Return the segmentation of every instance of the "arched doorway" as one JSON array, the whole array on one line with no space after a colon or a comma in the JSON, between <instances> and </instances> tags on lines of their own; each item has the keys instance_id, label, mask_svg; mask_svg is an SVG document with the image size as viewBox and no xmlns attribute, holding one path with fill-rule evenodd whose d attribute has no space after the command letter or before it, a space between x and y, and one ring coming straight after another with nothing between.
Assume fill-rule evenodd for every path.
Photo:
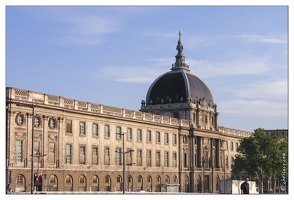
<instances>
[{"instance_id":1,"label":"arched doorway","mask_svg":"<svg viewBox=\"0 0 294 200\"><path fill-rule=\"evenodd\" d=\"M128 177L128 184L127 188L128 186L128 191L130 192L134 190L133 187L133 178L130 174Z\"/></svg>"},{"instance_id":2,"label":"arched doorway","mask_svg":"<svg viewBox=\"0 0 294 200\"><path fill-rule=\"evenodd\" d=\"M147 192L152 192L152 178L150 174L147 178L147 182L146 189Z\"/></svg>"},{"instance_id":3,"label":"arched doorway","mask_svg":"<svg viewBox=\"0 0 294 200\"><path fill-rule=\"evenodd\" d=\"M104 185L104 191L106 191L110 192L111 190L111 179L109 175L107 175L105 176Z\"/></svg>"},{"instance_id":4,"label":"arched doorway","mask_svg":"<svg viewBox=\"0 0 294 200\"><path fill-rule=\"evenodd\" d=\"M71 175L67 175L65 178L65 184L64 191L73 191L73 179Z\"/></svg>"},{"instance_id":5,"label":"arched doorway","mask_svg":"<svg viewBox=\"0 0 294 200\"><path fill-rule=\"evenodd\" d=\"M158 175L156 178L156 192L161 192L161 177Z\"/></svg>"},{"instance_id":6,"label":"arched doorway","mask_svg":"<svg viewBox=\"0 0 294 200\"><path fill-rule=\"evenodd\" d=\"M49 183L46 183L47 191L58 191L58 183L57 176L55 175L51 175L49 178Z\"/></svg>"},{"instance_id":7,"label":"arched doorway","mask_svg":"<svg viewBox=\"0 0 294 200\"><path fill-rule=\"evenodd\" d=\"M115 191L123 191L123 183L122 178L119 174L116 179Z\"/></svg>"},{"instance_id":8,"label":"arched doorway","mask_svg":"<svg viewBox=\"0 0 294 200\"><path fill-rule=\"evenodd\" d=\"M198 176L197 179L197 193L201 193L202 191L202 185L201 176Z\"/></svg>"},{"instance_id":9,"label":"arched doorway","mask_svg":"<svg viewBox=\"0 0 294 200\"><path fill-rule=\"evenodd\" d=\"M186 174L185 179L185 192L189 192L189 187L190 189L189 182L189 178Z\"/></svg>"},{"instance_id":10,"label":"arched doorway","mask_svg":"<svg viewBox=\"0 0 294 200\"><path fill-rule=\"evenodd\" d=\"M96 175L95 174L92 178L92 185L90 190L95 192L99 191L99 177Z\"/></svg>"},{"instance_id":11,"label":"arched doorway","mask_svg":"<svg viewBox=\"0 0 294 200\"><path fill-rule=\"evenodd\" d=\"M220 180L219 182L219 176L216 176L216 183L215 192L219 193L219 186L220 188L219 184Z\"/></svg>"},{"instance_id":12,"label":"arched doorway","mask_svg":"<svg viewBox=\"0 0 294 200\"><path fill-rule=\"evenodd\" d=\"M22 174L18 174L20 175L17 175L16 180L16 185L15 189L11 189L14 191L17 192L23 192L27 190L29 190L30 186L29 188L30 185L29 184L26 188L26 182L25 178Z\"/></svg>"},{"instance_id":13,"label":"arched doorway","mask_svg":"<svg viewBox=\"0 0 294 200\"><path fill-rule=\"evenodd\" d=\"M138 176L137 190L143 190L143 179L141 175Z\"/></svg>"},{"instance_id":14,"label":"arched doorway","mask_svg":"<svg viewBox=\"0 0 294 200\"><path fill-rule=\"evenodd\" d=\"M86 177L83 175L82 174L79 178L79 191L86 191L87 186L86 182L87 184Z\"/></svg>"}]
</instances>

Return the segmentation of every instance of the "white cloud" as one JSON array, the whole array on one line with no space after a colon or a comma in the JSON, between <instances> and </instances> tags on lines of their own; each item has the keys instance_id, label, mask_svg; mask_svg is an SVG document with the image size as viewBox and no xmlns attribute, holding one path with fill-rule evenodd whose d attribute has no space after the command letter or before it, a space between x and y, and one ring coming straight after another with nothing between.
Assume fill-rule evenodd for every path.
<instances>
[{"instance_id":1,"label":"white cloud","mask_svg":"<svg viewBox=\"0 0 294 200\"><path fill-rule=\"evenodd\" d=\"M283 103L271 101L259 100L251 100L237 99L235 100L226 101L220 102L218 103L218 107L221 108L221 112L224 113L228 113L233 114L237 116L252 116L252 118L259 116L266 117L287 117L287 103Z\"/></svg>"},{"instance_id":2,"label":"white cloud","mask_svg":"<svg viewBox=\"0 0 294 200\"><path fill-rule=\"evenodd\" d=\"M248 41L253 42L270 43L286 43L288 42L286 37L278 36L270 36L254 35L239 35L234 37L245 39Z\"/></svg>"},{"instance_id":3,"label":"white cloud","mask_svg":"<svg viewBox=\"0 0 294 200\"><path fill-rule=\"evenodd\" d=\"M199 60L187 59L185 63L189 64L191 70L195 72L197 72L197 76L204 78L213 77L229 76L242 75L250 75L263 74L267 72L268 72L268 66L263 61L259 61L254 59L250 60L234 60L226 62L214 62Z\"/></svg>"},{"instance_id":4,"label":"white cloud","mask_svg":"<svg viewBox=\"0 0 294 200\"><path fill-rule=\"evenodd\" d=\"M233 91L238 97L247 98L269 99L274 100L272 99L286 101L288 95L287 80L267 80L269 81L264 81L256 82L253 84L248 84L245 89L240 89Z\"/></svg>"},{"instance_id":5,"label":"white cloud","mask_svg":"<svg viewBox=\"0 0 294 200\"><path fill-rule=\"evenodd\" d=\"M160 75L166 72L166 70L167 69L154 66L143 67L141 66L130 66L126 67L108 67L92 73L95 78L99 78L100 79L116 81L121 82L142 83L151 83Z\"/></svg>"}]
</instances>

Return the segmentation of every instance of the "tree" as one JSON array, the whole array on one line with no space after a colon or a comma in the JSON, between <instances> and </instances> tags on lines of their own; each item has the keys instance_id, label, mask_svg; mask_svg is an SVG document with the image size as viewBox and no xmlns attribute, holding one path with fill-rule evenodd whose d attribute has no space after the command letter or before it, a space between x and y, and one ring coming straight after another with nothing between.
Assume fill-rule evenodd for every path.
<instances>
[{"instance_id":1,"label":"tree","mask_svg":"<svg viewBox=\"0 0 294 200\"><path fill-rule=\"evenodd\" d=\"M261 193L263 193L263 181L265 177L270 177L274 179L278 176L282 176L286 170L286 176L288 171L283 168L283 166L285 163L288 168L288 143L286 138L280 134L276 134L276 133L268 135L263 129L259 128L254 130L253 136L241 139L240 145L237 150L238 154L235 156L233 168L232 170L234 174L238 174L241 172L245 172L252 179L257 179L260 184L259 188Z\"/></svg>"}]
</instances>

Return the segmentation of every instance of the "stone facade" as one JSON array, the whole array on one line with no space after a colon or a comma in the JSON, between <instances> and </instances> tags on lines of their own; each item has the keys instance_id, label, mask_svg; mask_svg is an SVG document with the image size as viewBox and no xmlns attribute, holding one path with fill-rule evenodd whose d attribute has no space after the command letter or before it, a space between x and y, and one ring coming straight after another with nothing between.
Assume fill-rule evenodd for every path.
<instances>
[{"instance_id":1,"label":"stone facade","mask_svg":"<svg viewBox=\"0 0 294 200\"><path fill-rule=\"evenodd\" d=\"M88 192L105 191L115 192L121 191L123 184L127 191L134 191L138 189L153 192L158 192L162 190L161 184L179 184L179 192L219 192L219 180L231 178L231 164L240 140L251 135L253 133L217 126L217 111L194 102L179 103L173 105L174 109L181 106L189 108L186 114L192 120L176 118L169 116L124 109L98 104L15 88L6 87L6 183L9 183L13 191L31 191L31 153L33 147L34 155L34 175L40 174L39 178L33 181L38 191L84 191ZM125 156L125 185L123 181L123 156ZM208 116L207 122L200 117ZM32 131L34 135L34 144L32 144ZM159 105L168 108L169 104Z\"/></svg>"}]
</instances>

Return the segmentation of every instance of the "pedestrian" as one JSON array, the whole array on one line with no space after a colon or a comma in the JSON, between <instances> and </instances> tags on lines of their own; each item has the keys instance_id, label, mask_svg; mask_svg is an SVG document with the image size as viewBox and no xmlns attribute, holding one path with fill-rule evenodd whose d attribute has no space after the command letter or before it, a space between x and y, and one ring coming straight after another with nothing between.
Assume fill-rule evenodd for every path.
<instances>
[{"instance_id":1,"label":"pedestrian","mask_svg":"<svg viewBox=\"0 0 294 200\"><path fill-rule=\"evenodd\" d=\"M10 194L11 192L10 184L7 184L6 190L6 194Z\"/></svg>"},{"instance_id":2,"label":"pedestrian","mask_svg":"<svg viewBox=\"0 0 294 200\"><path fill-rule=\"evenodd\" d=\"M249 194L249 182L248 184L249 179L247 176L244 180L244 181L241 185L240 190L241 188L241 194Z\"/></svg>"}]
</instances>

